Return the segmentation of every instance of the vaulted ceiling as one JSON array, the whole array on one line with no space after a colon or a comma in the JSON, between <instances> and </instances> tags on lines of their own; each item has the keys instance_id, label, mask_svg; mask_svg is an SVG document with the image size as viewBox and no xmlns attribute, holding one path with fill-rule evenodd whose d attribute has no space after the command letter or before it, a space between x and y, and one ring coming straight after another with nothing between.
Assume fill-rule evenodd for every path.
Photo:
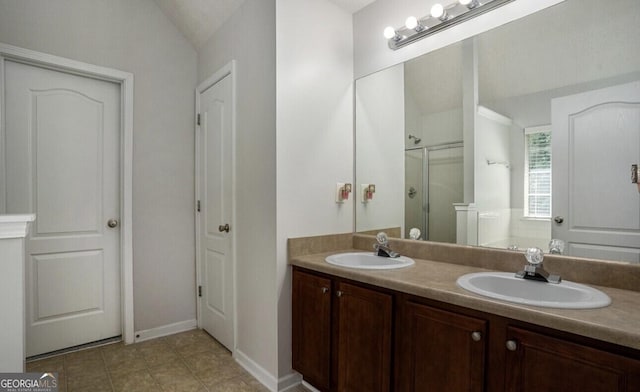
<instances>
[{"instance_id":1,"label":"vaulted ceiling","mask_svg":"<svg viewBox=\"0 0 640 392\"><path fill-rule=\"evenodd\" d=\"M246 0L154 0L157 4L167 16L177 27L181 32L192 44L196 49L200 48L213 34L242 4ZM329 0L349 12L354 13L376 0Z\"/></svg>"}]
</instances>

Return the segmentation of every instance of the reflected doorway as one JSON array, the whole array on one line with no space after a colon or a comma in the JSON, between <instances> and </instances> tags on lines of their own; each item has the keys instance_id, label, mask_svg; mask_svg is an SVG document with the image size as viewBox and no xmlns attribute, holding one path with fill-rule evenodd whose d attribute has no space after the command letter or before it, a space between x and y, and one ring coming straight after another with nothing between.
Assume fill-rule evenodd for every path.
<instances>
[{"instance_id":1,"label":"reflected doorway","mask_svg":"<svg viewBox=\"0 0 640 392\"><path fill-rule=\"evenodd\" d=\"M405 231L407 237L411 228L418 228L421 232L421 239L441 242L456 243L456 218L454 203L459 203L463 201L463 142L458 142L408 148L405 151Z\"/></svg>"}]
</instances>

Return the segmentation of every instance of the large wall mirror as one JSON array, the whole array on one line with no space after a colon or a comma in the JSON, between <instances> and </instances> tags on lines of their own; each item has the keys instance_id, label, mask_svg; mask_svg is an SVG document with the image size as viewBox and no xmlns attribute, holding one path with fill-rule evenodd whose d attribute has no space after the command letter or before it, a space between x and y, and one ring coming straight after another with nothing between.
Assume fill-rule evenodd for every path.
<instances>
[{"instance_id":1,"label":"large wall mirror","mask_svg":"<svg viewBox=\"0 0 640 392\"><path fill-rule=\"evenodd\" d=\"M640 186L632 182L631 167L640 163L640 6L638 0L569 0L474 37L356 80L356 232L394 229L407 239L412 228L419 228L422 240L514 249L536 246L547 252L583 257L640 263Z\"/></svg>"}]
</instances>

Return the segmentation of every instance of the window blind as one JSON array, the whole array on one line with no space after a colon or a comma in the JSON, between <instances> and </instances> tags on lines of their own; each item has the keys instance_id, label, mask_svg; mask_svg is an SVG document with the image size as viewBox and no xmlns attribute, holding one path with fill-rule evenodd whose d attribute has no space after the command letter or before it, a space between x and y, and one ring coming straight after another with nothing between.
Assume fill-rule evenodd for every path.
<instances>
[{"instance_id":1,"label":"window blind","mask_svg":"<svg viewBox=\"0 0 640 392\"><path fill-rule=\"evenodd\" d=\"M551 192L552 188L551 175L551 133L549 127L537 127L533 129L525 129L525 216L536 218L551 218Z\"/></svg>"}]
</instances>

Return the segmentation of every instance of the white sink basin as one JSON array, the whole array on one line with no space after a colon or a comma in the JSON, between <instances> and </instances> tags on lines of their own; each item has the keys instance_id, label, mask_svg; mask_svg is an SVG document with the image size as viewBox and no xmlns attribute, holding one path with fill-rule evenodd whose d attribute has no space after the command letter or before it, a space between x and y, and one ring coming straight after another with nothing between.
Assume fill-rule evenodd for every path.
<instances>
[{"instance_id":1,"label":"white sink basin","mask_svg":"<svg viewBox=\"0 0 640 392\"><path fill-rule=\"evenodd\" d=\"M457 283L462 288L477 294L493 298L522 304L546 307L572 309L584 309L605 307L611 303L611 299L603 292L588 286L567 281L555 284L516 278L513 273L484 272L467 274L458 278Z\"/></svg>"},{"instance_id":2,"label":"white sink basin","mask_svg":"<svg viewBox=\"0 0 640 392\"><path fill-rule=\"evenodd\" d=\"M414 260L404 256L400 256L395 258L380 257L371 252L364 253L362 252L354 252L350 253L345 253L337 254L326 257L326 261L331 264L343 267L361 269L373 269L377 270L382 269L394 269L407 267L414 264Z\"/></svg>"}]
</instances>

